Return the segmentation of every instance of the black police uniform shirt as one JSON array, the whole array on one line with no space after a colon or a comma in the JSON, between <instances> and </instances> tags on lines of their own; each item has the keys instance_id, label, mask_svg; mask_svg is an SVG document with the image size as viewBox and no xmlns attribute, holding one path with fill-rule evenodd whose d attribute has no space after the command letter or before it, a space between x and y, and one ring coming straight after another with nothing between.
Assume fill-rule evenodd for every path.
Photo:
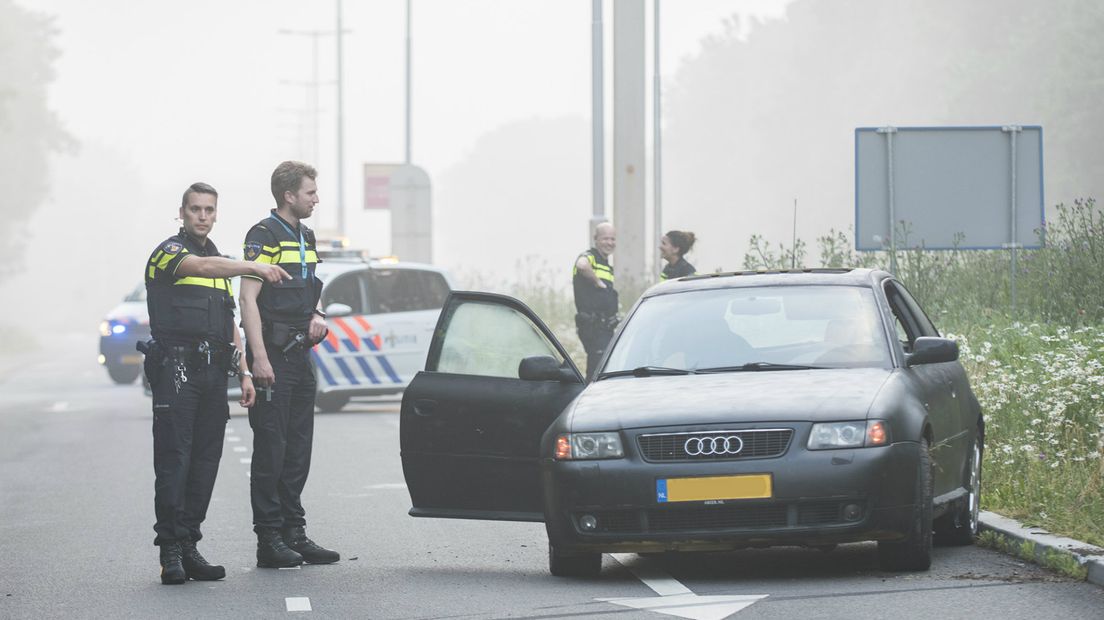
<instances>
[{"instance_id":1,"label":"black police uniform shirt","mask_svg":"<svg viewBox=\"0 0 1104 620\"><path fill-rule=\"evenodd\" d=\"M306 330L321 293L322 283L315 276L316 265L321 262L317 256L314 232L302 223L297 227L291 225L272 209L270 216L254 225L247 233L243 247L244 260L280 265L292 278L275 284L263 282L257 301L262 321L286 323L299 330ZM303 242L302 253L300 246L300 235ZM242 276L262 280L255 276Z\"/></svg>"},{"instance_id":2,"label":"black police uniform shirt","mask_svg":"<svg viewBox=\"0 0 1104 620\"><path fill-rule=\"evenodd\" d=\"M669 263L664 267L660 276L661 281L693 275L696 273L696 268L681 256L678 261L673 264Z\"/></svg>"},{"instance_id":3,"label":"black police uniform shirt","mask_svg":"<svg viewBox=\"0 0 1104 620\"><path fill-rule=\"evenodd\" d=\"M181 228L178 233L162 242L151 254L145 269L145 280L152 338L164 344L190 344L205 340L213 344L230 345L233 341L234 306L232 285L229 279L177 275L177 269L186 256L193 255L203 257L220 255L215 243L209 237L203 245Z\"/></svg>"},{"instance_id":4,"label":"black police uniform shirt","mask_svg":"<svg viewBox=\"0 0 1104 620\"><path fill-rule=\"evenodd\" d=\"M606 285L605 289L596 287L592 281L578 272L577 265L573 270L573 285L576 308L579 313L596 315L602 317L614 317L618 311L618 296L614 286L614 273L613 268L605 257L594 247L579 256L587 259L598 278Z\"/></svg>"}]
</instances>

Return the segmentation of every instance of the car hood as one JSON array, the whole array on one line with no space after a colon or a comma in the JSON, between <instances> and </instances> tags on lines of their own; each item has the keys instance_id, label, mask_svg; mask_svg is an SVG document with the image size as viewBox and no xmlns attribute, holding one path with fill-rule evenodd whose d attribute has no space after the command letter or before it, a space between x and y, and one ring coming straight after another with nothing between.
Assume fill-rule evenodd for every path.
<instances>
[{"instance_id":1,"label":"car hood","mask_svg":"<svg viewBox=\"0 0 1104 620\"><path fill-rule=\"evenodd\" d=\"M889 369L859 368L779 371L753 371L706 375L613 378L595 382L588 386L571 405L569 426L572 431L593 431L677 425L699 425L742 422L814 421L865 418L875 397L892 373Z\"/></svg>"}]
</instances>

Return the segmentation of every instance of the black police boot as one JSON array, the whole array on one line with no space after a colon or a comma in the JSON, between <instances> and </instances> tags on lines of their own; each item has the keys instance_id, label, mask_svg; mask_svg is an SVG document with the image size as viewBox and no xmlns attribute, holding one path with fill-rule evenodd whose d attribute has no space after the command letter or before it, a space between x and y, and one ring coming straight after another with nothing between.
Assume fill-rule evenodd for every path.
<instances>
[{"instance_id":1,"label":"black police boot","mask_svg":"<svg viewBox=\"0 0 1104 620\"><path fill-rule=\"evenodd\" d=\"M289 528L282 528L281 532L283 539L290 548L301 555L306 563L313 564L327 564L339 562L340 556L338 552L321 547L305 535L304 527L298 526Z\"/></svg>"},{"instance_id":2,"label":"black police boot","mask_svg":"<svg viewBox=\"0 0 1104 620\"><path fill-rule=\"evenodd\" d=\"M182 555L182 564L187 577L194 580L206 581L223 579L226 575L224 567L220 565L211 565L199 552L194 541L188 540L181 543Z\"/></svg>"},{"instance_id":3,"label":"black police boot","mask_svg":"<svg viewBox=\"0 0 1104 620\"><path fill-rule=\"evenodd\" d=\"M301 565L303 561L303 556L288 547L281 536L278 528L272 527L257 527L258 540L257 557L257 566L264 568L287 568Z\"/></svg>"},{"instance_id":4,"label":"black police boot","mask_svg":"<svg viewBox=\"0 0 1104 620\"><path fill-rule=\"evenodd\" d=\"M160 545L161 582L165 585L176 585L185 583L187 577L182 564L182 551L180 542L167 542Z\"/></svg>"}]
</instances>

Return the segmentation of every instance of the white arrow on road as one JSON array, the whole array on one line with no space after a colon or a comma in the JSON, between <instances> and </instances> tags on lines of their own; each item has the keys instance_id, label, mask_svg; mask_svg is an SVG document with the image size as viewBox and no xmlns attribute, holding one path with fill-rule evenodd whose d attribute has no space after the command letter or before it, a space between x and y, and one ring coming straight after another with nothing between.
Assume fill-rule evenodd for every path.
<instances>
[{"instance_id":1,"label":"white arrow on road","mask_svg":"<svg viewBox=\"0 0 1104 620\"><path fill-rule=\"evenodd\" d=\"M766 597L769 595L721 595L699 596L678 581L654 567L642 561L633 562L634 554L609 554L624 566L659 596L639 598L605 598L597 600L622 606L696 620L722 620Z\"/></svg>"}]
</instances>

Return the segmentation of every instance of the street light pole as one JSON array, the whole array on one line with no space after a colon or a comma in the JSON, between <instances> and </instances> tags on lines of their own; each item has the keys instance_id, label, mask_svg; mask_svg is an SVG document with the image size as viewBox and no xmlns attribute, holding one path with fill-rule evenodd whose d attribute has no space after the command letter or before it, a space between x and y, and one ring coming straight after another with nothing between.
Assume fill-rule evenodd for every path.
<instances>
[{"instance_id":1,"label":"street light pole","mask_svg":"<svg viewBox=\"0 0 1104 620\"><path fill-rule=\"evenodd\" d=\"M337 153L337 203L336 207L337 217L337 231L339 236L345 236L344 166L344 142L343 75L343 38L342 15L342 0L336 0L336 29L335 34L336 42L337 74L336 78L337 86L336 98L337 122L336 135Z\"/></svg>"}]
</instances>

